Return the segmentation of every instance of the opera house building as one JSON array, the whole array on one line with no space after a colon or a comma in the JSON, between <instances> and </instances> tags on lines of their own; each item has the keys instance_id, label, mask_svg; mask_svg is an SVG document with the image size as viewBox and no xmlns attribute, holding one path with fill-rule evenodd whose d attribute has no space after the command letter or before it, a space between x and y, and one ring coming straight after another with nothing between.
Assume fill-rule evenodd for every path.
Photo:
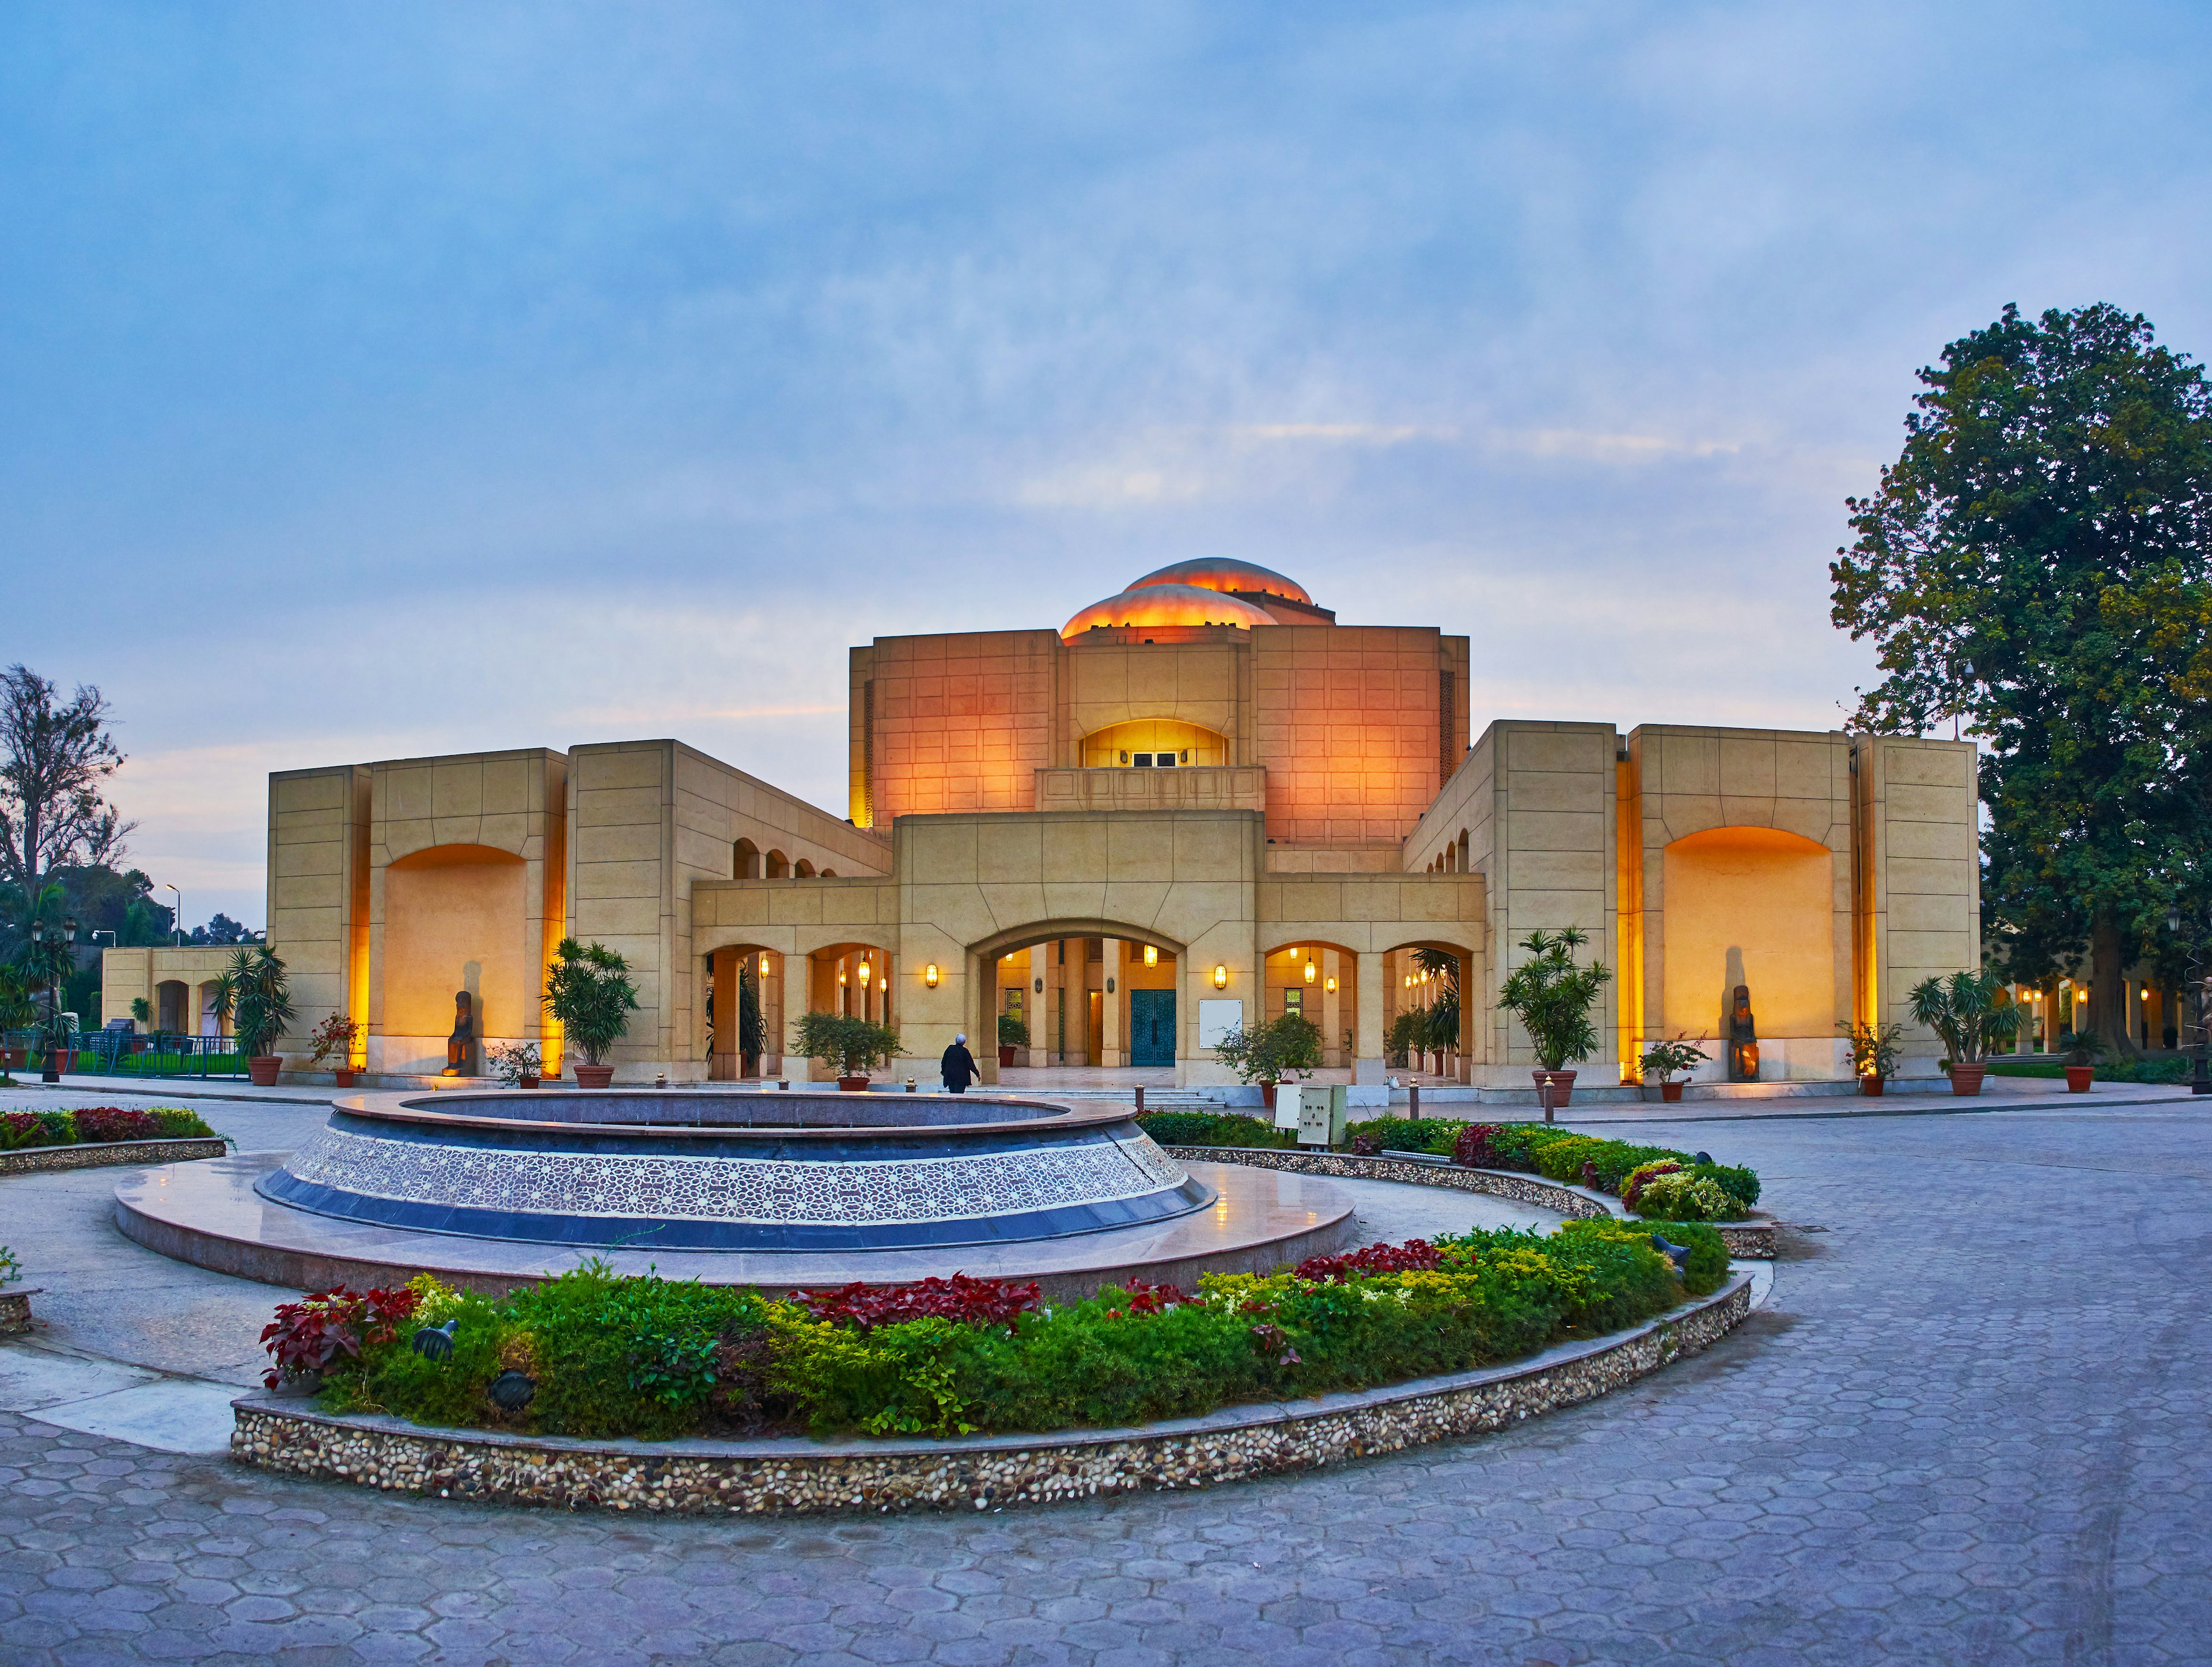
<instances>
[{"instance_id":1,"label":"opera house building","mask_svg":"<svg viewBox=\"0 0 2212 1667\"><path fill-rule=\"evenodd\" d=\"M1347 625L1293 581L1255 565L1218 560L1166 567L1052 629L882 637L850 651L848 806L821 809L672 739L321 765L271 775L268 799L268 941L289 966L299 1019L284 1042L288 1068L307 1072L306 1036L332 1011L360 1021L354 1065L393 1086L442 1071L459 991L471 994L478 1051L515 1039L539 1043L552 1076L561 1043L539 1005L548 958L564 935L605 943L628 958L641 1003L613 1058L619 1083L832 1075L779 1052L803 1010L849 1011L890 1021L903 1040L890 1075L934 1084L939 1053L962 1031L995 1081L1000 1018L1023 1020L1018 1080L1231 1082L1212 1045L1227 1028L1299 1010L1322 1031L1327 1078L1380 1085L1395 1016L1437 998L1449 958L1463 992L1457 1049L1430 1056L1430 1080L1528 1087L1528 1038L1495 997L1531 930L1579 927L1611 969L1585 1084L1629 1079L1650 1037L1724 1037L1732 991L1748 989L1765 1080L1848 1079L1842 1024L1899 1019L1912 982L1978 964L1976 794L1971 743L1833 733L1471 718L1469 641L1433 624ZM103 1001L116 1019L143 996L163 1028L199 1029L222 951L111 951ZM743 983L765 1021L766 1052L745 1054L736 1016Z\"/></svg>"}]
</instances>

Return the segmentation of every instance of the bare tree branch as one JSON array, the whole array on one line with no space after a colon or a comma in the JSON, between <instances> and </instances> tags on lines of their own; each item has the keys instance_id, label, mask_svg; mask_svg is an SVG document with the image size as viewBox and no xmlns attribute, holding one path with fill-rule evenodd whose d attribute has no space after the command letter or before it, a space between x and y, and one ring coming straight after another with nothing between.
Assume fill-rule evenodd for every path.
<instances>
[{"instance_id":1,"label":"bare tree branch","mask_svg":"<svg viewBox=\"0 0 2212 1667\"><path fill-rule=\"evenodd\" d=\"M125 823L103 797L103 783L125 759L107 731L110 708L96 687L80 685L68 702L61 703L58 685L19 663L0 674L0 879L33 898L54 868L110 864L125 855L124 840L137 824Z\"/></svg>"}]
</instances>

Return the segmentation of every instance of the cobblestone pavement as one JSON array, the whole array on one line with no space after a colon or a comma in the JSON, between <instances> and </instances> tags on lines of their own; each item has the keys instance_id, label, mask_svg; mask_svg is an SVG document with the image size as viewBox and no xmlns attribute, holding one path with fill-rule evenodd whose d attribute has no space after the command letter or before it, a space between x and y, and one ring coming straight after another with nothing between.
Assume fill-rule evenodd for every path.
<instances>
[{"instance_id":1,"label":"cobblestone pavement","mask_svg":"<svg viewBox=\"0 0 2212 1667\"><path fill-rule=\"evenodd\" d=\"M1770 1305L1729 1342L1601 1402L1495 1437L1200 1493L1000 1513L759 1523L573 1516L396 1500L255 1475L0 1419L0 1659L9 1666L185 1659L226 1663L1050 1663L1419 1664L2148 1663L2212 1660L2212 1462L2203 1437L2212 1330L2204 1304L2212 1122L2189 1109L1736 1124L1708 1142L1759 1167L1791 1233Z\"/></svg>"}]
</instances>

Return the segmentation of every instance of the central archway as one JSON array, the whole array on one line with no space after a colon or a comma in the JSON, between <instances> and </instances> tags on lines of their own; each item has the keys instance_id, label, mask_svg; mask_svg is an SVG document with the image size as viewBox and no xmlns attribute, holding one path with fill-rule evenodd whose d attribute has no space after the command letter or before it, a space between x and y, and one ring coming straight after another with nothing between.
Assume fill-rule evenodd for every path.
<instances>
[{"instance_id":1,"label":"central archway","mask_svg":"<svg viewBox=\"0 0 2212 1667\"><path fill-rule=\"evenodd\" d=\"M979 1056L990 1049L997 1071L1015 1073L1012 1082L1035 1081L1019 1074L1079 1068L1101 1073L1103 1083L1121 1080L1117 1074L1173 1070L1179 1052L1184 1015L1177 992L1187 946L1150 928L1097 918L1060 918L1006 928L968 947L978 976L968 1031Z\"/></svg>"}]
</instances>

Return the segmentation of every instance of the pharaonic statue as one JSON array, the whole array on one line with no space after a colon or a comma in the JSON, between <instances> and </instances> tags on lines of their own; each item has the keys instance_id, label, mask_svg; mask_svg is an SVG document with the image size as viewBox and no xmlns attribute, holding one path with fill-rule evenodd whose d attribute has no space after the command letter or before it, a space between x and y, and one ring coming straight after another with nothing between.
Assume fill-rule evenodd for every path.
<instances>
[{"instance_id":1,"label":"pharaonic statue","mask_svg":"<svg viewBox=\"0 0 2212 1667\"><path fill-rule=\"evenodd\" d=\"M1750 1082L1759 1080L1759 1053L1754 1023L1747 986L1739 984L1733 990L1728 1027L1728 1059L1729 1080Z\"/></svg>"},{"instance_id":2,"label":"pharaonic statue","mask_svg":"<svg viewBox=\"0 0 2212 1667\"><path fill-rule=\"evenodd\" d=\"M468 1074L470 1051L474 1035L472 997L467 990L460 990L455 995L456 1009L454 1025L447 1043L447 1061L441 1075L456 1077Z\"/></svg>"}]
</instances>

